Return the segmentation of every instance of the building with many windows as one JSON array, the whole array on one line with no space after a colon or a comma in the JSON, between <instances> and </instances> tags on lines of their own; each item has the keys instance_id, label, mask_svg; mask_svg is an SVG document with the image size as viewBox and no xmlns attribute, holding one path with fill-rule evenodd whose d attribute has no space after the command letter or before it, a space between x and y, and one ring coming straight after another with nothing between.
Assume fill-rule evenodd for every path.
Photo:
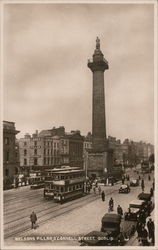
<instances>
[{"instance_id":1,"label":"building with many windows","mask_svg":"<svg viewBox=\"0 0 158 250\"><path fill-rule=\"evenodd\" d=\"M64 127L57 128L53 128L52 130L43 130L39 134L37 130L36 133L31 136L26 134L24 138L19 139L20 163L21 169L26 171L35 170L41 170L45 168L51 168L58 167L62 165L68 165L74 167L83 167L83 138L80 134L80 131L71 131L70 133L66 133Z\"/></svg>"},{"instance_id":2,"label":"building with many windows","mask_svg":"<svg viewBox=\"0 0 158 250\"><path fill-rule=\"evenodd\" d=\"M19 162L18 145L16 139L16 134L17 134L21 131L16 130L14 122L4 121L3 122L3 177L5 182L5 180L12 183L13 183L14 176L18 174L19 170Z\"/></svg>"}]
</instances>

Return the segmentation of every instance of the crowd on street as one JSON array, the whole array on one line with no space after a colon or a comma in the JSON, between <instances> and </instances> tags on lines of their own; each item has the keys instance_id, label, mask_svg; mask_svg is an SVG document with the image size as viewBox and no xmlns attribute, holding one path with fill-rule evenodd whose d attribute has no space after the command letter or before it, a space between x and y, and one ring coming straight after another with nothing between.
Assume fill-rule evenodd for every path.
<instances>
[{"instance_id":1,"label":"crowd on street","mask_svg":"<svg viewBox=\"0 0 158 250\"><path fill-rule=\"evenodd\" d=\"M152 204L151 200L149 200L144 207L140 210L137 223L135 229L137 233L137 237L140 245L146 246L153 245L154 245L155 241L155 227L154 222L151 217L149 217L152 211ZM103 202L105 201L105 193L102 189L97 180L93 180L93 186L92 184L87 186L87 193L90 193L92 189L94 194L98 194L100 195ZM143 193L144 193L145 187L144 175L142 176L139 175L138 171L137 174L138 182L141 188L142 192ZM126 184L129 185L130 180L130 176L126 173L122 178L122 185ZM110 212L114 210L114 201L112 197L111 197L109 201L109 205L108 212ZM122 219L124 214L124 213L122 208L120 204L118 204L117 209L117 213L121 215ZM153 178L152 184L150 190L150 192L151 198L154 194L155 184ZM146 177L149 182L151 181L151 177L149 173ZM127 212L130 213L130 207Z\"/></svg>"}]
</instances>

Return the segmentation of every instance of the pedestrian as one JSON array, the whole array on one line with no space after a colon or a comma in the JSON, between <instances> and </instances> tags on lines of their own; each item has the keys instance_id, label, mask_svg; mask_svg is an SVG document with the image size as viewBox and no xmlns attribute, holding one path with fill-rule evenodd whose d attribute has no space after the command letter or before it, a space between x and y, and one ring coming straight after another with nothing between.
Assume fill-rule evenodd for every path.
<instances>
[{"instance_id":1,"label":"pedestrian","mask_svg":"<svg viewBox=\"0 0 158 250\"><path fill-rule=\"evenodd\" d=\"M112 211L113 211L114 203L112 196L109 201L109 210Z\"/></svg>"},{"instance_id":2,"label":"pedestrian","mask_svg":"<svg viewBox=\"0 0 158 250\"><path fill-rule=\"evenodd\" d=\"M140 210L139 216L138 220L139 218L139 221L145 224L146 222L146 214L144 209Z\"/></svg>"},{"instance_id":3,"label":"pedestrian","mask_svg":"<svg viewBox=\"0 0 158 250\"><path fill-rule=\"evenodd\" d=\"M122 185L123 185L125 180L123 176L122 181Z\"/></svg>"},{"instance_id":4,"label":"pedestrian","mask_svg":"<svg viewBox=\"0 0 158 250\"><path fill-rule=\"evenodd\" d=\"M98 187L98 183L97 179L95 184L96 188Z\"/></svg>"},{"instance_id":5,"label":"pedestrian","mask_svg":"<svg viewBox=\"0 0 158 250\"><path fill-rule=\"evenodd\" d=\"M123 210L121 206L119 204L117 207L117 213L122 216L123 214Z\"/></svg>"},{"instance_id":6,"label":"pedestrian","mask_svg":"<svg viewBox=\"0 0 158 250\"><path fill-rule=\"evenodd\" d=\"M149 244L147 239L148 235L148 233L146 229L144 224L143 223L141 233L141 237L142 245L144 246L148 246Z\"/></svg>"},{"instance_id":7,"label":"pedestrian","mask_svg":"<svg viewBox=\"0 0 158 250\"><path fill-rule=\"evenodd\" d=\"M140 174L138 178L140 179L138 180L141 180Z\"/></svg>"},{"instance_id":8,"label":"pedestrian","mask_svg":"<svg viewBox=\"0 0 158 250\"><path fill-rule=\"evenodd\" d=\"M98 190L99 196L101 193L101 187L99 185Z\"/></svg>"},{"instance_id":9,"label":"pedestrian","mask_svg":"<svg viewBox=\"0 0 158 250\"><path fill-rule=\"evenodd\" d=\"M147 206L148 216L150 216L150 214L152 211L152 201L150 200L148 201L147 202Z\"/></svg>"},{"instance_id":10,"label":"pedestrian","mask_svg":"<svg viewBox=\"0 0 158 250\"><path fill-rule=\"evenodd\" d=\"M150 192L152 198L153 195L153 188L151 186Z\"/></svg>"},{"instance_id":11,"label":"pedestrian","mask_svg":"<svg viewBox=\"0 0 158 250\"><path fill-rule=\"evenodd\" d=\"M152 243L154 246L155 240L155 227L154 223L150 217L148 223L147 221L147 225L149 236L149 240L150 238Z\"/></svg>"},{"instance_id":12,"label":"pedestrian","mask_svg":"<svg viewBox=\"0 0 158 250\"><path fill-rule=\"evenodd\" d=\"M101 194L102 200L103 201L105 201L105 192L103 190Z\"/></svg>"},{"instance_id":13,"label":"pedestrian","mask_svg":"<svg viewBox=\"0 0 158 250\"><path fill-rule=\"evenodd\" d=\"M153 190L154 192L155 185L155 181L153 179L152 188L153 186Z\"/></svg>"},{"instance_id":14,"label":"pedestrian","mask_svg":"<svg viewBox=\"0 0 158 250\"><path fill-rule=\"evenodd\" d=\"M144 183L144 179L142 179L141 184L142 192L144 192L145 184Z\"/></svg>"},{"instance_id":15,"label":"pedestrian","mask_svg":"<svg viewBox=\"0 0 158 250\"><path fill-rule=\"evenodd\" d=\"M35 226L37 219L36 213L33 211L30 216L31 224L31 229L35 229Z\"/></svg>"},{"instance_id":16,"label":"pedestrian","mask_svg":"<svg viewBox=\"0 0 158 250\"><path fill-rule=\"evenodd\" d=\"M142 228L142 223L139 221L138 221L136 226L137 236L139 242L140 240Z\"/></svg>"},{"instance_id":17,"label":"pedestrian","mask_svg":"<svg viewBox=\"0 0 158 250\"><path fill-rule=\"evenodd\" d=\"M148 175L148 181L152 180L151 179L150 175Z\"/></svg>"},{"instance_id":18,"label":"pedestrian","mask_svg":"<svg viewBox=\"0 0 158 250\"><path fill-rule=\"evenodd\" d=\"M96 187L94 185L93 190L94 194L96 194Z\"/></svg>"}]
</instances>

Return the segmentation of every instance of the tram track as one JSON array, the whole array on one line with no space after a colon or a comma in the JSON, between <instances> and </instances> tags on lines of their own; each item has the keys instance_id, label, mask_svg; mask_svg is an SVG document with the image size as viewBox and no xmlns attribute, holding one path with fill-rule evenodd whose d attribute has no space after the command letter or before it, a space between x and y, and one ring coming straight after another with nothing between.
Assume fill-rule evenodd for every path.
<instances>
[{"instance_id":1,"label":"tram track","mask_svg":"<svg viewBox=\"0 0 158 250\"><path fill-rule=\"evenodd\" d=\"M41 194L43 190L39 189L41 190L37 190L40 192L33 192L36 190L30 190L25 194L25 198L28 198L36 196L39 194ZM16 199L16 201L22 198L23 198L23 194L22 194L19 196L12 197L12 199L6 199L4 196L4 201L6 204L9 203L14 203L15 201Z\"/></svg>"},{"instance_id":2,"label":"tram track","mask_svg":"<svg viewBox=\"0 0 158 250\"><path fill-rule=\"evenodd\" d=\"M66 213L70 212L75 209L83 206L90 202L92 202L98 199L100 199L100 196L96 195L93 195L89 197L88 196L82 197L86 199L82 199L74 200L70 203L70 201L68 204L66 203L60 206L60 210L58 205L52 212L52 209L52 208L48 208L49 211L51 209L51 210L46 213L45 212L45 210L43 211L44 213L43 215L39 215L38 217L39 225L43 224L52 219L58 216L60 216ZM23 232L31 230L30 229L30 223L28 220L28 216L23 217L24 220L27 219L27 221L23 222L22 225L24 224L26 225L21 227L21 223L16 226L16 231L15 229L15 225L4 230L4 237L6 239L16 235ZM106 195L110 195L110 194L115 192L117 190L113 190L113 191L106 194ZM6 231L8 232L5 233L5 230Z\"/></svg>"},{"instance_id":3,"label":"tram track","mask_svg":"<svg viewBox=\"0 0 158 250\"><path fill-rule=\"evenodd\" d=\"M34 204L33 204L29 206L27 206L27 210L29 208L32 208L41 204L41 202L46 203L52 203L52 200L47 200L43 199L39 201ZM3 217L8 216L15 214L15 213L14 209L13 211L6 211L2 214L5 216ZM22 206L23 207L19 206L21 207L15 211L18 212L19 212L24 210L25 208L26 210L26 205ZM16 204L15 208L19 205L17 204ZM19 204L21 203L19 202L18 202Z\"/></svg>"},{"instance_id":4,"label":"tram track","mask_svg":"<svg viewBox=\"0 0 158 250\"><path fill-rule=\"evenodd\" d=\"M78 200L80 201L75 200L75 203L67 204L68 205L61 207L61 205L59 210L58 208L52 211L45 213L41 216L38 216L39 225L46 223L47 221L52 219L58 216L60 216L66 213L70 212L76 208L79 208L83 206L87 203L87 199L82 201ZM6 234L4 229L4 239L9 238L22 232L24 232L30 230L30 222L26 222L24 227L21 227L21 224L19 229L17 226L15 231L15 226L7 228L7 232ZM99 199L99 197L93 197L95 196L89 198L91 199L88 199L88 202L92 202L97 199ZM13 229L14 229L14 232L8 232Z\"/></svg>"},{"instance_id":5,"label":"tram track","mask_svg":"<svg viewBox=\"0 0 158 250\"><path fill-rule=\"evenodd\" d=\"M14 204L5 204L5 206L3 210L4 214L7 214L11 212L11 213L14 212L15 209L17 209L18 205L20 209L23 208L25 209L27 205L29 205L31 200L31 203L33 200L33 203L39 203L39 198L40 197L36 197L36 196L29 199L26 199L25 201L25 205L21 204L21 200L20 202L19 200L14 202ZM40 202L43 202L44 200L44 198L40 200ZM12 211L9 210L13 209L12 210ZM41 196L43 197L42 194Z\"/></svg>"}]
</instances>

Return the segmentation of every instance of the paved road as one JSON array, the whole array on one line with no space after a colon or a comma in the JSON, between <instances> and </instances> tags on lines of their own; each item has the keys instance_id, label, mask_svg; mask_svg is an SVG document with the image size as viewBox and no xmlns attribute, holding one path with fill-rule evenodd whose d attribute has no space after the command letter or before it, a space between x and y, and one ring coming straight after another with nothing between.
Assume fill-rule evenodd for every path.
<instances>
[{"instance_id":1,"label":"paved road","mask_svg":"<svg viewBox=\"0 0 158 250\"><path fill-rule=\"evenodd\" d=\"M79 199L61 205L53 202L44 200L43 195L43 190L30 190L28 186L17 190L4 191L4 227L5 245L37 245L44 245L42 244L51 245L79 245L77 238L70 241L60 240L53 242L45 240L41 238L37 241L32 238L25 238L30 237L65 235L72 235L70 236L83 235L94 230L100 230L101 226L101 218L108 210L108 202L111 196L113 197L115 206L115 211L118 204L122 206L123 210L126 211L128 207L129 202L137 197L137 196L141 191L140 187L132 187L130 194L119 194L118 191L120 184L119 184L112 187L108 186L101 188L105 190L106 196L105 202L102 201L98 194L91 194ZM37 213L39 226L36 230L31 230L30 225L29 216L33 209ZM145 180L146 192L151 188L152 181L149 182L145 176ZM135 172L129 170L130 175L136 176ZM16 238L20 236L26 236L23 238ZM135 243L132 243L133 246Z\"/></svg>"}]
</instances>

